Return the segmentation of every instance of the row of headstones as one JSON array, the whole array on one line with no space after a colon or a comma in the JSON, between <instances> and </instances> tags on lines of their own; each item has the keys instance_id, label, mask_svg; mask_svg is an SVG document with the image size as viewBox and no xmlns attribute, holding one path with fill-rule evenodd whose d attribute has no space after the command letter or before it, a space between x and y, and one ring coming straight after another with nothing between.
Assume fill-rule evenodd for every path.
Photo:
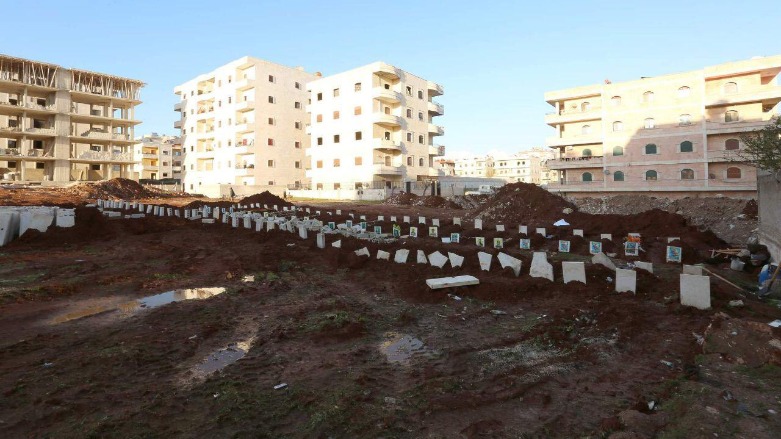
<instances>
[{"instance_id":1,"label":"row of headstones","mask_svg":"<svg viewBox=\"0 0 781 439\"><path fill-rule=\"evenodd\" d=\"M4 246L25 233L28 229L34 229L44 233L51 227L60 227L67 228L75 226L75 209L41 206L0 206L0 246Z\"/></svg>"}]
</instances>

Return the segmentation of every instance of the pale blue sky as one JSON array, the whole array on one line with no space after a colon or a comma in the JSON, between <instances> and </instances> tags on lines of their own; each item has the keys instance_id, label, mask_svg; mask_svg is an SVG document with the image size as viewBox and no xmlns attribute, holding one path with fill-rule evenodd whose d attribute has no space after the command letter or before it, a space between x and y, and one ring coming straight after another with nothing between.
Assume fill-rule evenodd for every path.
<instances>
[{"instance_id":1,"label":"pale blue sky","mask_svg":"<svg viewBox=\"0 0 781 439\"><path fill-rule=\"evenodd\" d=\"M781 24L781 6L775 1L495 1L303 1L116 1L39 1L27 4L16 0L0 0L0 9L5 17L0 35L0 53L139 79L147 83L136 117L144 121L135 133L157 132L175 134L174 86L246 54L329 75L380 60L444 85L446 94L438 98L447 111L437 122L447 129L440 141L451 152L482 154L492 151L512 152L542 145L552 131L544 123L544 114L552 109L543 100L544 91L602 82L606 78L617 81L689 70L754 56L781 54L778 29Z\"/></svg>"}]
</instances>

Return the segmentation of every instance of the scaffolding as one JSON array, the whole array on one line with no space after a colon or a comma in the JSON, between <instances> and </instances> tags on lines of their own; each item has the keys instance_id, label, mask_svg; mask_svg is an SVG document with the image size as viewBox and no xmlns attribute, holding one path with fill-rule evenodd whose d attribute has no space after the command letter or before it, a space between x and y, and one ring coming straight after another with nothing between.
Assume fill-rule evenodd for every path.
<instances>
[{"instance_id":1,"label":"scaffolding","mask_svg":"<svg viewBox=\"0 0 781 439\"><path fill-rule=\"evenodd\" d=\"M25 84L53 88L57 88L57 71L59 67L55 65L3 55L0 55L0 80L19 82Z\"/></svg>"}]
</instances>

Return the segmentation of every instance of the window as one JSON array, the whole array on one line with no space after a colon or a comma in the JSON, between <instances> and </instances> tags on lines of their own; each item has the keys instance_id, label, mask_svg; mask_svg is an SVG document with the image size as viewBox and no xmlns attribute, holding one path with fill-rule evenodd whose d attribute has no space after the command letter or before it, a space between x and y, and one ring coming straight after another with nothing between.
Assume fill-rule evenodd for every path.
<instances>
[{"instance_id":1,"label":"window","mask_svg":"<svg viewBox=\"0 0 781 439\"><path fill-rule=\"evenodd\" d=\"M650 155L657 154L657 145L655 144L647 144L644 149L645 153L645 154Z\"/></svg>"},{"instance_id":2,"label":"window","mask_svg":"<svg viewBox=\"0 0 781 439\"><path fill-rule=\"evenodd\" d=\"M645 174L645 180L650 181L655 181L658 179L658 175L656 171L654 170L647 170Z\"/></svg>"},{"instance_id":3,"label":"window","mask_svg":"<svg viewBox=\"0 0 781 439\"><path fill-rule=\"evenodd\" d=\"M738 179L742 177L741 169L737 167L731 167L726 169L726 178L729 179Z\"/></svg>"},{"instance_id":4,"label":"window","mask_svg":"<svg viewBox=\"0 0 781 439\"><path fill-rule=\"evenodd\" d=\"M339 111L334 111L333 114L333 118L334 120L338 120L340 118L340 114Z\"/></svg>"},{"instance_id":5,"label":"window","mask_svg":"<svg viewBox=\"0 0 781 439\"><path fill-rule=\"evenodd\" d=\"M586 172L582 174L582 181L585 182L592 182L593 180L593 176L590 172Z\"/></svg>"},{"instance_id":6,"label":"window","mask_svg":"<svg viewBox=\"0 0 781 439\"><path fill-rule=\"evenodd\" d=\"M318 190L322 190L323 188L323 184L321 183L317 183L316 185L316 189Z\"/></svg>"},{"instance_id":7,"label":"window","mask_svg":"<svg viewBox=\"0 0 781 439\"><path fill-rule=\"evenodd\" d=\"M228 102L229 104L232 103L232 97L228 97Z\"/></svg>"},{"instance_id":8,"label":"window","mask_svg":"<svg viewBox=\"0 0 781 439\"><path fill-rule=\"evenodd\" d=\"M738 111L734 110L730 110L725 113L725 122L735 122L739 121L739 116Z\"/></svg>"},{"instance_id":9,"label":"window","mask_svg":"<svg viewBox=\"0 0 781 439\"><path fill-rule=\"evenodd\" d=\"M361 166L362 164L362 157L356 157L355 156L354 161L355 166Z\"/></svg>"},{"instance_id":10,"label":"window","mask_svg":"<svg viewBox=\"0 0 781 439\"><path fill-rule=\"evenodd\" d=\"M322 137L318 137L317 140L317 145L323 145L323 139Z\"/></svg>"},{"instance_id":11,"label":"window","mask_svg":"<svg viewBox=\"0 0 781 439\"><path fill-rule=\"evenodd\" d=\"M615 156L623 156L623 147L619 146L615 146L612 151L612 155Z\"/></svg>"},{"instance_id":12,"label":"window","mask_svg":"<svg viewBox=\"0 0 781 439\"><path fill-rule=\"evenodd\" d=\"M341 186L340 183L334 183L333 186L334 190L339 190Z\"/></svg>"},{"instance_id":13,"label":"window","mask_svg":"<svg viewBox=\"0 0 781 439\"><path fill-rule=\"evenodd\" d=\"M690 96L691 90L688 86L683 86L678 89L678 97L681 98L685 98Z\"/></svg>"},{"instance_id":14,"label":"window","mask_svg":"<svg viewBox=\"0 0 781 439\"><path fill-rule=\"evenodd\" d=\"M334 135L333 138L333 142L336 143L340 143L340 135Z\"/></svg>"},{"instance_id":15,"label":"window","mask_svg":"<svg viewBox=\"0 0 781 439\"><path fill-rule=\"evenodd\" d=\"M96 171L100 171L101 169L101 165L97 164L92 164L91 166L91 170ZM44 163L36 162L36 169L44 169Z\"/></svg>"},{"instance_id":16,"label":"window","mask_svg":"<svg viewBox=\"0 0 781 439\"><path fill-rule=\"evenodd\" d=\"M412 118L412 109L408 108L407 110L406 108L406 117L408 118Z\"/></svg>"},{"instance_id":17,"label":"window","mask_svg":"<svg viewBox=\"0 0 781 439\"><path fill-rule=\"evenodd\" d=\"M694 171L691 169L685 168L687 169L682 169L680 173L680 179L683 180L693 180L694 178Z\"/></svg>"},{"instance_id":18,"label":"window","mask_svg":"<svg viewBox=\"0 0 781 439\"><path fill-rule=\"evenodd\" d=\"M616 181L625 181L625 176L623 172L621 171L615 171L613 175L613 180Z\"/></svg>"},{"instance_id":19,"label":"window","mask_svg":"<svg viewBox=\"0 0 781 439\"><path fill-rule=\"evenodd\" d=\"M319 168L323 168L323 162L322 160L318 160L316 163L316 167Z\"/></svg>"},{"instance_id":20,"label":"window","mask_svg":"<svg viewBox=\"0 0 781 439\"><path fill-rule=\"evenodd\" d=\"M425 162L423 157L419 158L419 166L421 167L425 166Z\"/></svg>"},{"instance_id":21,"label":"window","mask_svg":"<svg viewBox=\"0 0 781 439\"><path fill-rule=\"evenodd\" d=\"M274 146L274 139L270 138L268 138L267 142L268 146Z\"/></svg>"},{"instance_id":22,"label":"window","mask_svg":"<svg viewBox=\"0 0 781 439\"><path fill-rule=\"evenodd\" d=\"M273 96L269 96L268 98L268 102L272 104L276 103L275 102L275 98Z\"/></svg>"},{"instance_id":23,"label":"window","mask_svg":"<svg viewBox=\"0 0 781 439\"><path fill-rule=\"evenodd\" d=\"M362 88L361 83L359 82L354 84L354 91L356 92L360 92Z\"/></svg>"},{"instance_id":24,"label":"window","mask_svg":"<svg viewBox=\"0 0 781 439\"><path fill-rule=\"evenodd\" d=\"M591 129L590 125L583 125L581 129L581 134L583 135L587 135L591 133Z\"/></svg>"},{"instance_id":25,"label":"window","mask_svg":"<svg viewBox=\"0 0 781 439\"><path fill-rule=\"evenodd\" d=\"M423 93L422 90L419 90L418 93L418 98L420 99L424 99Z\"/></svg>"},{"instance_id":26,"label":"window","mask_svg":"<svg viewBox=\"0 0 781 439\"><path fill-rule=\"evenodd\" d=\"M301 84L299 82L295 82L294 85L295 88L300 90L301 88Z\"/></svg>"},{"instance_id":27,"label":"window","mask_svg":"<svg viewBox=\"0 0 781 439\"><path fill-rule=\"evenodd\" d=\"M323 116L322 114L318 114L316 117L316 122L318 122L319 123L323 121Z\"/></svg>"},{"instance_id":28,"label":"window","mask_svg":"<svg viewBox=\"0 0 781 439\"><path fill-rule=\"evenodd\" d=\"M418 138L418 143L423 144L424 144L424 137L423 135L419 135Z\"/></svg>"},{"instance_id":29,"label":"window","mask_svg":"<svg viewBox=\"0 0 781 439\"><path fill-rule=\"evenodd\" d=\"M275 83L276 81L275 82L275 77L273 75L269 75L268 78L269 82L271 83Z\"/></svg>"},{"instance_id":30,"label":"window","mask_svg":"<svg viewBox=\"0 0 781 439\"><path fill-rule=\"evenodd\" d=\"M298 149L302 148L301 147L301 142L299 141L295 141L294 143L294 147Z\"/></svg>"},{"instance_id":31,"label":"window","mask_svg":"<svg viewBox=\"0 0 781 439\"><path fill-rule=\"evenodd\" d=\"M301 109L301 103L299 101L295 101L297 102L294 102L294 108L297 109Z\"/></svg>"},{"instance_id":32,"label":"window","mask_svg":"<svg viewBox=\"0 0 781 439\"><path fill-rule=\"evenodd\" d=\"M273 181L268 181L268 185L271 186L272 186L276 183ZM246 185L246 181L244 184Z\"/></svg>"},{"instance_id":33,"label":"window","mask_svg":"<svg viewBox=\"0 0 781 439\"><path fill-rule=\"evenodd\" d=\"M407 86L405 87L406 93L406 95L411 97L413 94L412 88L411 86Z\"/></svg>"},{"instance_id":34,"label":"window","mask_svg":"<svg viewBox=\"0 0 781 439\"><path fill-rule=\"evenodd\" d=\"M412 142L413 134L411 132L407 132L406 134L406 138L407 142Z\"/></svg>"},{"instance_id":35,"label":"window","mask_svg":"<svg viewBox=\"0 0 781 439\"><path fill-rule=\"evenodd\" d=\"M407 159L407 166L413 166L414 157L412 156L408 156Z\"/></svg>"},{"instance_id":36,"label":"window","mask_svg":"<svg viewBox=\"0 0 781 439\"><path fill-rule=\"evenodd\" d=\"M590 102L586 101L581 104L581 111L584 112L588 111L590 108Z\"/></svg>"},{"instance_id":37,"label":"window","mask_svg":"<svg viewBox=\"0 0 781 439\"><path fill-rule=\"evenodd\" d=\"M360 106L358 106L354 108L354 115L361 115L362 113L362 107Z\"/></svg>"},{"instance_id":38,"label":"window","mask_svg":"<svg viewBox=\"0 0 781 439\"><path fill-rule=\"evenodd\" d=\"M614 132L618 132L623 130L623 125L621 121L617 121L613 122L613 130Z\"/></svg>"},{"instance_id":39,"label":"window","mask_svg":"<svg viewBox=\"0 0 781 439\"><path fill-rule=\"evenodd\" d=\"M647 129L651 129L655 128L655 119L651 118L646 118L644 122L644 128Z\"/></svg>"},{"instance_id":40,"label":"window","mask_svg":"<svg viewBox=\"0 0 781 439\"><path fill-rule=\"evenodd\" d=\"M338 97L340 92L339 89L340 88L336 88L334 89L333 90L333 97Z\"/></svg>"},{"instance_id":41,"label":"window","mask_svg":"<svg viewBox=\"0 0 781 439\"><path fill-rule=\"evenodd\" d=\"M317 93L317 101L321 101L322 99L322 93Z\"/></svg>"},{"instance_id":42,"label":"window","mask_svg":"<svg viewBox=\"0 0 781 439\"><path fill-rule=\"evenodd\" d=\"M296 129L300 130L301 128L301 122L299 121L295 121L294 124L295 129Z\"/></svg>"},{"instance_id":43,"label":"window","mask_svg":"<svg viewBox=\"0 0 781 439\"><path fill-rule=\"evenodd\" d=\"M680 147L680 152L693 152L693 143L690 141L684 141L679 145Z\"/></svg>"},{"instance_id":44,"label":"window","mask_svg":"<svg viewBox=\"0 0 781 439\"><path fill-rule=\"evenodd\" d=\"M355 140L362 140L362 133L361 131L357 131L356 133L355 131Z\"/></svg>"},{"instance_id":45,"label":"window","mask_svg":"<svg viewBox=\"0 0 781 439\"><path fill-rule=\"evenodd\" d=\"M591 157L592 155L592 151L589 149L584 149L582 152L582 157Z\"/></svg>"},{"instance_id":46,"label":"window","mask_svg":"<svg viewBox=\"0 0 781 439\"><path fill-rule=\"evenodd\" d=\"M738 92L738 87L736 83L734 82L728 82L724 84L723 90L725 94L734 94Z\"/></svg>"},{"instance_id":47,"label":"window","mask_svg":"<svg viewBox=\"0 0 781 439\"><path fill-rule=\"evenodd\" d=\"M619 96L614 96L611 98L611 102L613 106L620 106L622 101L622 98Z\"/></svg>"},{"instance_id":48,"label":"window","mask_svg":"<svg viewBox=\"0 0 781 439\"><path fill-rule=\"evenodd\" d=\"M649 103L654 101L654 93L650 91L645 91L647 92L643 93L643 102L645 103Z\"/></svg>"},{"instance_id":49,"label":"window","mask_svg":"<svg viewBox=\"0 0 781 439\"><path fill-rule=\"evenodd\" d=\"M340 167L340 159L333 159L333 167Z\"/></svg>"},{"instance_id":50,"label":"window","mask_svg":"<svg viewBox=\"0 0 781 439\"><path fill-rule=\"evenodd\" d=\"M679 126L686 126L691 125L691 115L689 114L681 114L679 117Z\"/></svg>"},{"instance_id":51,"label":"window","mask_svg":"<svg viewBox=\"0 0 781 439\"><path fill-rule=\"evenodd\" d=\"M275 119L273 117L269 117L268 120L268 124L271 125L275 125Z\"/></svg>"},{"instance_id":52,"label":"window","mask_svg":"<svg viewBox=\"0 0 781 439\"><path fill-rule=\"evenodd\" d=\"M419 111L418 114L418 119L421 121L425 120L424 119L423 114L424 113Z\"/></svg>"},{"instance_id":53,"label":"window","mask_svg":"<svg viewBox=\"0 0 781 439\"><path fill-rule=\"evenodd\" d=\"M738 150L739 148L739 140L737 139L727 139L725 143L725 149L728 150Z\"/></svg>"}]
</instances>

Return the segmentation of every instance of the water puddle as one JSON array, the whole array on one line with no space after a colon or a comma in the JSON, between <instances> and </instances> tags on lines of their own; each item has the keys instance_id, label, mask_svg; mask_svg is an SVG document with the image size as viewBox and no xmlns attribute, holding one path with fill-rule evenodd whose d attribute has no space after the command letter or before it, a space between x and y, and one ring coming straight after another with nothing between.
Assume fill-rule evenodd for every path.
<instances>
[{"instance_id":1,"label":"water puddle","mask_svg":"<svg viewBox=\"0 0 781 439\"><path fill-rule=\"evenodd\" d=\"M187 300L197 300L209 298L224 292L226 288L220 287L214 287L210 288L201 288L174 290L150 296L128 302L117 304L116 303L90 306L58 316L51 320L52 325L80 319L118 310L127 313L132 313L144 309L151 309L175 302Z\"/></svg>"},{"instance_id":2,"label":"water puddle","mask_svg":"<svg viewBox=\"0 0 781 439\"><path fill-rule=\"evenodd\" d=\"M210 354L202 363L198 364L195 368L196 373L203 375L211 374L222 369L244 357L249 350L252 343L252 339L248 340L229 344L226 348L220 349Z\"/></svg>"},{"instance_id":3,"label":"water puddle","mask_svg":"<svg viewBox=\"0 0 781 439\"><path fill-rule=\"evenodd\" d=\"M400 334L393 332L389 332L385 334L386 340L380 344L379 349L385 355L387 360L392 363L408 364L413 357L423 355L429 355L430 351L423 343L420 339L406 334Z\"/></svg>"}]
</instances>

